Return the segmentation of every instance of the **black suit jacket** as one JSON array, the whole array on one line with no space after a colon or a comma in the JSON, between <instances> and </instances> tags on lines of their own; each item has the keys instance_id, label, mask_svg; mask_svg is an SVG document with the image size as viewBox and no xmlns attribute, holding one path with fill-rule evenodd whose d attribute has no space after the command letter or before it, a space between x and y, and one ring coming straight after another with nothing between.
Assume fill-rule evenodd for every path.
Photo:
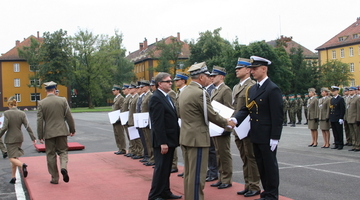
<instances>
[{"instance_id":1,"label":"black suit jacket","mask_svg":"<svg viewBox=\"0 0 360 200\"><path fill-rule=\"evenodd\" d=\"M167 144L169 148L170 147L175 147L179 146L179 141L180 127L179 127L177 114L175 106L173 107L160 90L156 90L153 94L150 100L149 105L149 114L150 116L152 137L153 147L159 147L163 144Z\"/></svg>"},{"instance_id":2,"label":"black suit jacket","mask_svg":"<svg viewBox=\"0 0 360 200\"><path fill-rule=\"evenodd\" d=\"M343 98L339 95L338 94L337 98L331 98L330 103L330 111L329 118L330 122L338 122L340 118L341 119L344 119L345 109L345 102Z\"/></svg>"},{"instance_id":3,"label":"black suit jacket","mask_svg":"<svg viewBox=\"0 0 360 200\"><path fill-rule=\"evenodd\" d=\"M249 96L247 100L249 103L255 100L256 104L250 110L245 106L240 109L235 115L238 122L238 126L249 114L251 121L251 127L249 135L252 143L267 144L270 142L270 139L274 139L279 140L281 135L282 130L283 116L283 106L282 93L278 86L274 83L268 78L264 83L258 90L257 84L253 85L249 90Z\"/></svg>"}]
</instances>

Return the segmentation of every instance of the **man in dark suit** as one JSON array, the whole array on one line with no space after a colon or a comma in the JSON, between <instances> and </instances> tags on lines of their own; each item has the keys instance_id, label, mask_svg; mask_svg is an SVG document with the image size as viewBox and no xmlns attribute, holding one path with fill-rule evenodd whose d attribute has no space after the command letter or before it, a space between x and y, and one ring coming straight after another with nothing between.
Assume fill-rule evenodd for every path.
<instances>
[{"instance_id":1,"label":"man in dark suit","mask_svg":"<svg viewBox=\"0 0 360 200\"><path fill-rule=\"evenodd\" d=\"M343 98L338 94L339 92L339 87L335 86L332 86L331 92L332 92L333 97L330 102L330 110L329 119L333 133L335 145L335 146L331 148L334 149L342 150L344 145L343 138L343 127L345 111L345 102Z\"/></svg>"},{"instance_id":2,"label":"man in dark suit","mask_svg":"<svg viewBox=\"0 0 360 200\"><path fill-rule=\"evenodd\" d=\"M279 182L279 170L276 155L278 142L279 142L282 130L283 116L283 108L282 93L278 86L269 79L267 75L268 67L272 62L268 60L257 56L251 56L251 63L250 67L252 76L257 80L257 84L253 85L249 90L246 105L239 110L235 115L236 120L238 125L250 114L250 122L251 126L249 134L251 142L253 143L255 157L264 191L260 194L261 200L278 199L279 191L278 192Z\"/></svg>"},{"instance_id":3,"label":"man in dark suit","mask_svg":"<svg viewBox=\"0 0 360 200\"><path fill-rule=\"evenodd\" d=\"M175 199L179 199L183 196L174 195L170 189L170 182L169 180L175 148L179 145L179 140L180 128L178 124L178 115L175 106L167 93L171 90L172 81L169 73L159 73L155 78L155 85L157 88L150 100L149 105L149 112L151 124L152 140L155 161L155 165L151 188L148 199L151 200Z\"/></svg>"}]
</instances>

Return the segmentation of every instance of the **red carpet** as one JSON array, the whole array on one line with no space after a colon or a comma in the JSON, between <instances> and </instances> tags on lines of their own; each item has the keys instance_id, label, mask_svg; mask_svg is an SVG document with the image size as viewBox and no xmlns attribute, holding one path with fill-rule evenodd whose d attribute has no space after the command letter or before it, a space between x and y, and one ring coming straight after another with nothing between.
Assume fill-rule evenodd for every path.
<instances>
[{"instance_id":1,"label":"red carpet","mask_svg":"<svg viewBox=\"0 0 360 200\"><path fill-rule=\"evenodd\" d=\"M111 152L103 152L99 153L77 154L69 155L68 171L70 178L70 183L63 183L61 173L58 185L49 184L51 177L47 172L46 160L46 156L30 157L20 157L21 161L25 162L28 166L29 175L24 180L32 200L89 200L93 199L108 200L146 200L149 192L152 178L153 168L144 166L138 160L134 160L121 155L116 155ZM259 198L259 196L246 198L235 193L243 189L243 185L238 183L233 183L233 187L221 190L216 188L210 187L210 183L206 183L205 190L205 200L217 200L221 199L232 200L247 200ZM183 195L183 179L177 176L177 172L171 175L170 185L172 192L177 195ZM288 200L290 198L280 197L281 200ZM179 165L179 173L184 169Z\"/></svg>"},{"instance_id":2,"label":"red carpet","mask_svg":"<svg viewBox=\"0 0 360 200\"><path fill-rule=\"evenodd\" d=\"M80 144L81 143L75 142L68 142L68 151L75 150L81 150L85 148L85 146ZM45 144L36 144L35 147L38 152L44 152L46 151L45 146Z\"/></svg>"}]
</instances>

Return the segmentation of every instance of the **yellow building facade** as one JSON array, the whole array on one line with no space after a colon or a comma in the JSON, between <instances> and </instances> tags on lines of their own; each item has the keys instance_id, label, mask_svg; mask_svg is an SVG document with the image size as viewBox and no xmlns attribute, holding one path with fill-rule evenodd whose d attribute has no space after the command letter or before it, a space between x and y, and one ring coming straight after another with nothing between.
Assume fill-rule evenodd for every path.
<instances>
[{"instance_id":1,"label":"yellow building facade","mask_svg":"<svg viewBox=\"0 0 360 200\"><path fill-rule=\"evenodd\" d=\"M350 72L353 74L353 78L350 81L350 86L360 86L360 16L356 22L352 24L344 30L316 49L319 53L320 66L332 60L337 60L341 62L349 64L350 68Z\"/></svg>"},{"instance_id":2,"label":"yellow building facade","mask_svg":"<svg viewBox=\"0 0 360 200\"><path fill-rule=\"evenodd\" d=\"M148 45L146 40L139 44L139 49L131 53L127 57L127 59L134 63L134 73L137 79L133 81L146 80L150 80L158 74L155 69L158 65L159 60L157 58L160 54L159 50L155 50L157 42L161 42L163 41L167 44L171 43L175 37L173 36L169 36L161 41L157 41L157 38L155 43ZM183 46L179 55L178 62L180 63L178 67L177 71L183 71L184 66L183 64L189 58L190 54L190 49L188 44L184 43L183 42ZM180 33L177 33L176 39L180 42Z\"/></svg>"},{"instance_id":3,"label":"yellow building facade","mask_svg":"<svg viewBox=\"0 0 360 200\"><path fill-rule=\"evenodd\" d=\"M8 110L7 101L11 96L15 96L18 102L18 108L22 109L26 109L30 110L36 108L38 101L46 97L46 93L41 81L42 80L37 80L29 78L34 75L36 72L32 70L27 62L23 59L18 56L17 52L17 48L30 44L30 38L35 36L31 36L22 42L16 41L16 46L12 49L0 57L0 111ZM68 88L64 86L58 85L57 89L60 91L60 95L68 99L69 95ZM41 88L29 87L29 85L36 85L41 86Z\"/></svg>"}]
</instances>

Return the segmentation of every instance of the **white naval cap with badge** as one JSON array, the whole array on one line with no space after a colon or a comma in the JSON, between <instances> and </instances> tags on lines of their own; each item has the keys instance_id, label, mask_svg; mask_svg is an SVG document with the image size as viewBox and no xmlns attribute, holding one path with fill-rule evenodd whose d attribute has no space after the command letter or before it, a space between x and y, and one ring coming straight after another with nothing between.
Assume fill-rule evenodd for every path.
<instances>
[{"instance_id":1,"label":"white naval cap with badge","mask_svg":"<svg viewBox=\"0 0 360 200\"><path fill-rule=\"evenodd\" d=\"M337 86L331 86L331 91L339 90L341 89Z\"/></svg>"},{"instance_id":2,"label":"white naval cap with badge","mask_svg":"<svg viewBox=\"0 0 360 200\"><path fill-rule=\"evenodd\" d=\"M57 85L58 84L52 81L48 82L46 82L44 83L45 89L48 89L46 90L56 88Z\"/></svg>"},{"instance_id":3,"label":"white naval cap with badge","mask_svg":"<svg viewBox=\"0 0 360 200\"><path fill-rule=\"evenodd\" d=\"M267 66L271 65L272 62L270 60L257 56L252 56L251 55L250 60L251 65L249 66L248 67L248 68L252 68L262 66Z\"/></svg>"}]
</instances>

